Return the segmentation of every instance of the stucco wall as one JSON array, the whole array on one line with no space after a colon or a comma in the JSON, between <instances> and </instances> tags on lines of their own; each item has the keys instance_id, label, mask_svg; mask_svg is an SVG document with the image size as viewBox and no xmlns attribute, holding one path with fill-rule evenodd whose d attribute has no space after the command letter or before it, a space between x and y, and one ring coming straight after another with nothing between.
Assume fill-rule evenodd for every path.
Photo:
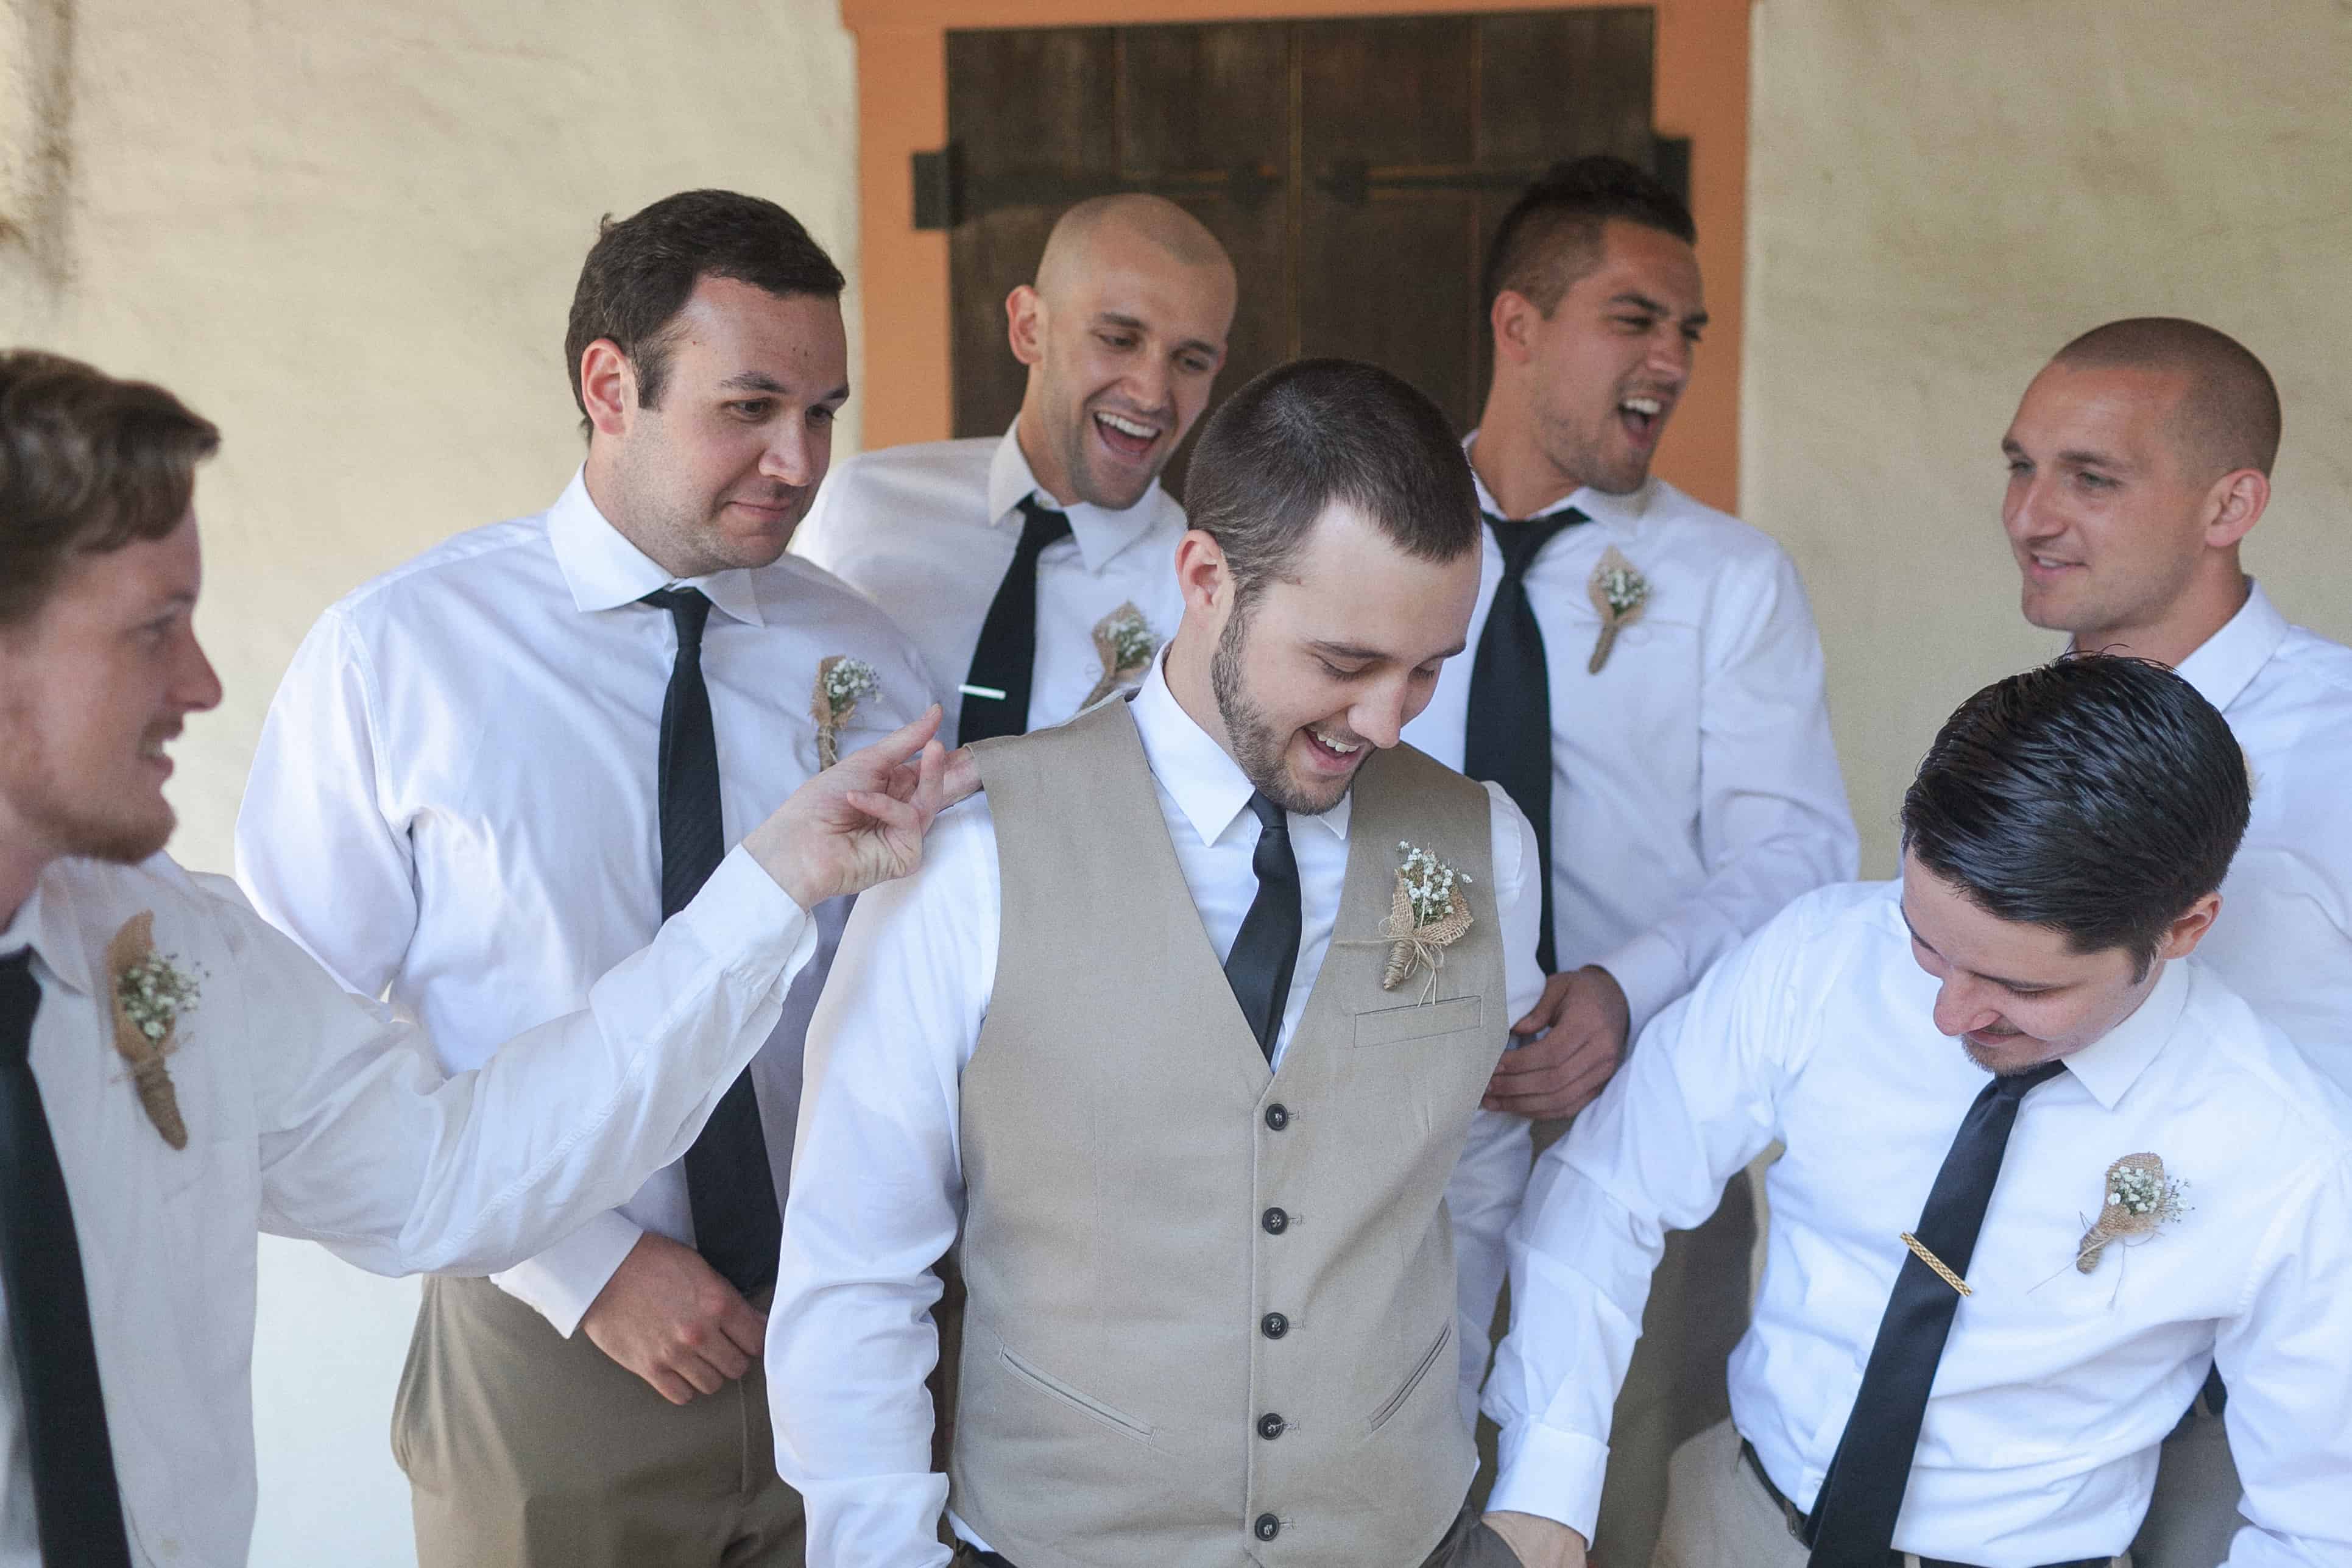
<instances>
[{"instance_id":1,"label":"stucco wall","mask_svg":"<svg viewBox=\"0 0 2352 1568\"><path fill-rule=\"evenodd\" d=\"M129 0L0 0L0 342L48 346L169 384L225 429L226 447L199 486L208 584L197 624L228 689L222 710L193 722L179 747L177 854L194 867L226 869L236 806L265 707L299 637L335 595L458 529L545 506L566 480L580 451L560 347L572 284L598 218L689 185L721 184L769 195L792 207L856 277L854 59L834 0L457 4L456 0L254 0L163 5ZM316 1247L265 1243L257 1369L263 1504L254 1563L367 1568L412 1561L405 1489L385 1446L390 1402L414 1309L415 1287L361 1276Z\"/></svg>"},{"instance_id":2,"label":"stucco wall","mask_svg":"<svg viewBox=\"0 0 2352 1568\"><path fill-rule=\"evenodd\" d=\"M2137 313L2191 315L2237 335L2267 362L2283 393L2286 431L2271 510L2246 546L2247 564L2291 617L2338 639L2352 639L2352 5L2332 0L2220 6L2193 0L1761 0L1755 10L1742 510L1795 552L1822 625L1840 750L1873 875L1892 873L1899 794L1940 720L1970 690L2057 650L2053 638L2022 624L1998 511L2005 475L1998 444L2027 381L2064 340L2102 321Z\"/></svg>"}]
</instances>

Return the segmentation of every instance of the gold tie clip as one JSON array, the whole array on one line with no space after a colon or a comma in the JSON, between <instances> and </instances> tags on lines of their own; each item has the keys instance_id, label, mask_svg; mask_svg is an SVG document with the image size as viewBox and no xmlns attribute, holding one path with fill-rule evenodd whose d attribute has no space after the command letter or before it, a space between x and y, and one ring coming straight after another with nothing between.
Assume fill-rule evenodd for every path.
<instances>
[{"instance_id":1,"label":"gold tie clip","mask_svg":"<svg viewBox=\"0 0 2352 1568\"><path fill-rule=\"evenodd\" d=\"M1974 1292L1969 1286L1910 1232L1899 1233L1900 1238L1914 1254L1961 1296L1970 1296Z\"/></svg>"}]
</instances>

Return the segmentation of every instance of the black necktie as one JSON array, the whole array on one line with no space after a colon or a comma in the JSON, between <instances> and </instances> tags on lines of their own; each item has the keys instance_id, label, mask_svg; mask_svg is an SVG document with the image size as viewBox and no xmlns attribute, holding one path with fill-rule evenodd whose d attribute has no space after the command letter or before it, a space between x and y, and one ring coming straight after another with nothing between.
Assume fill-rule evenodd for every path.
<instances>
[{"instance_id":1,"label":"black necktie","mask_svg":"<svg viewBox=\"0 0 2352 1568\"><path fill-rule=\"evenodd\" d=\"M1502 553L1502 571L1475 657L1467 710L1464 773L1473 779L1497 782L1534 826L1543 868L1538 961L1544 974L1556 973L1551 847L1552 721L1544 640L1524 585L1524 576L1545 544L1566 528L1588 520L1581 511L1571 507L1538 519L1516 522L1486 515Z\"/></svg>"},{"instance_id":2,"label":"black necktie","mask_svg":"<svg viewBox=\"0 0 2352 1568\"><path fill-rule=\"evenodd\" d=\"M1811 1513L1812 1568L1885 1568L1932 1383L1957 1310L1959 1294L1915 1254L1906 1253L1881 1322L1851 1416ZM1922 1246L1965 1278L2021 1100L2027 1091L2063 1070L2054 1060L2021 1074L1995 1078L1973 1101L1936 1178L1914 1234Z\"/></svg>"},{"instance_id":3,"label":"black necktie","mask_svg":"<svg viewBox=\"0 0 2352 1568\"><path fill-rule=\"evenodd\" d=\"M957 739L961 742L1027 731L1036 643L1038 557L1046 547L1073 533L1068 514L1044 507L1032 496L1018 503L1024 521L1017 547L983 620L965 685ZM1003 692L1002 698L979 695L974 689Z\"/></svg>"},{"instance_id":4,"label":"black necktie","mask_svg":"<svg viewBox=\"0 0 2352 1568\"><path fill-rule=\"evenodd\" d=\"M658 802L662 861L662 917L666 921L691 901L724 856L719 769L711 710L701 668L701 643L711 604L695 588L656 590L643 601L668 611L677 633L677 652L662 710L659 748ZM748 1068L729 1088L683 1161L698 1250L712 1268L748 1298L773 1281L778 1262L782 1226L757 1100Z\"/></svg>"},{"instance_id":5,"label":"black necktie","mask_svg":"<svg viewBox=\"0 0 2352 1568\"><path fill-rule=\"evenodd\" d=\"M1253 792L1248 806L1262 825L1252 861L1259 887L1225 963L1225 975L1265 1058L1271 1062L1303 935L1299 879L1284 809L1261 794Z\"/></svg>"},{"instance_id":6,"label":"black necktie","mask_svg":"<svg viewBox=\"0 0 2352 1568\"><path fill-rule=\"evenodd\" d=\"M19 1382L41 1552L44 1563L126 1568L131 1562L100 1378L76 1226L38 1087L28 1062L32 1024L42 997L26 949L0 960L0 1283L5 1285L11 1344Z\"/></svg>"}]
</instances>

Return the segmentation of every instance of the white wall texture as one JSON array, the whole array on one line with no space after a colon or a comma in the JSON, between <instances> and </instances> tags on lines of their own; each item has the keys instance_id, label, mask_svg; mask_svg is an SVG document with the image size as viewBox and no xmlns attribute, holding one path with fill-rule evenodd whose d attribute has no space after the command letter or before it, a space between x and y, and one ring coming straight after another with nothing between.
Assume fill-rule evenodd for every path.
<instances>
[{"instance_id":1,"label":"white wall texture","mask_svg":"<svg viewBox=\"0 0 2352 1568\"><path fill-rule=\"evenodd\" d=\"M291 651L321 608L350 587L460 529L541 508L555 498L581 453L561 347L572 287L597 220L689 185L728 185L782 201L856 277L854 59L835 0L499 1L218 0L0 0L0 342L40 344L166 384L225 429L225 447L198 487L208 582L197 625L228 689L222 710L193 722L178 750L176 853L194 867L227 869L235 809L263 713ZM358 1273L315 1247L265 1242L256 1371L262 1489L256 1564L373 1568L413 1562L405 1485L388 1457L388 1414L417 1292Z\"/></svg>"},{"instance_id":2,"label":"white wall texture","mask_svg":"<svg viewBox=\"0 0 2352 1568\"><path fill-rule=\"evenodd\" d=\"M1741 483L1744 515L1790 547L1803 571L1824 635L1837 738L1872 876L1894 872L1899 795L1941 720L1980 685L2058 651L2053 638L2023 624L1998 512L2006 473L1997 446L2032 375L2070 337L2106 320L2138 314L2189 315L2236 335L2266 362L2282 388L2286 430L2271 510L2246 545L2246 563L2293 620L2352 641L2352 302L2345 272L2352 235L2352 4L2333 0L2218 5L2175 0L1762 0L1755 7Z\"/></svg>"},{"instance_id":3,"label":"white wall texture","mask_svg":"<svg viewBox=\"0 0 2352 1568\"><path fill-rule=\"evenodd\" d=\"M168 384L224 426L228 442L200 489L210 580L199 623L230 693L181 743L182 858L220 869L259 719L295 642L334 595L460 528L544 505L578 457L559 344L572 282L595 219L693 184L735 185L784 201L856 275L852 58L833 0L671 3L250 0L165 7L126 0L0 0L0 341L50 346ZM2252 563L2293 616L2336 637L2352 637L2352 583L2342 524L2352 509L2352 320L2341 278L2352 244L2352 3L2330 0L2218 7L2190 0L1759 0L1754 41L1743 509L1798 555L1822 623L1841 746L1874 873L1892 868L1894 803L1935 725L1967 691L2052 649L2015 616L2014 580L1998 528L1999 437L2028 378L2066 336L2106 318L2151 310L2194 315L2242 336L2281 379L2289 426L2273 510L2249 547ZM257 1365L263 1492L256 1564L393 1565L411 1561L405 1495L384 1437L415 1292L359 1274L315 1248L266 1244Z\"/></svg>"}]
</instances>

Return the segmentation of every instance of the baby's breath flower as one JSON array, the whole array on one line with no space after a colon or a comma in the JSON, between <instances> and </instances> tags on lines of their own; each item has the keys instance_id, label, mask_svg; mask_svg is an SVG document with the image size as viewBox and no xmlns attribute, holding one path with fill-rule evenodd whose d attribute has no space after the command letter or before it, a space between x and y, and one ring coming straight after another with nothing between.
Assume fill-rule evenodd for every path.
<instances>
[{"instance_id":1,"label":"baby's breath flower","mask_svg":"<svg viewBox=\"0 0 2352 1568\"><path fill-rule=\"evenodd\" d=\"M879 687L878 675L872 665L864 660L844 658L834 665L824 678L824 694L837 719L856 702L877 692Z\"/></svg>"},{"instance_id":2,"label":"baby's breath flower","mask_svg":"<svg viewBox=\"0 0 2352 1568\"><path fill-rule=\"evenodd\" d=\"M1599 582L1603 595L1612 610L1621 615L1627 614L1645 603L1650 592L1650 585L1640 574L1624 567L1614 567L1601 574Z\"/></svg>"},{"instance_id":3,"label":"baby's breath flower","mask_svg":"<svg viewBox=\"0 0 2352 1568\"><path fill-rule=\"evenodd\" d=\"M180 1013L194 1005L202 994L198 979L179 969L167 955L152 952L121 972L117 980L118 994L124 1014L148 1040L161 1040L170 1031Z\"/></svg>"}]
</instances>

